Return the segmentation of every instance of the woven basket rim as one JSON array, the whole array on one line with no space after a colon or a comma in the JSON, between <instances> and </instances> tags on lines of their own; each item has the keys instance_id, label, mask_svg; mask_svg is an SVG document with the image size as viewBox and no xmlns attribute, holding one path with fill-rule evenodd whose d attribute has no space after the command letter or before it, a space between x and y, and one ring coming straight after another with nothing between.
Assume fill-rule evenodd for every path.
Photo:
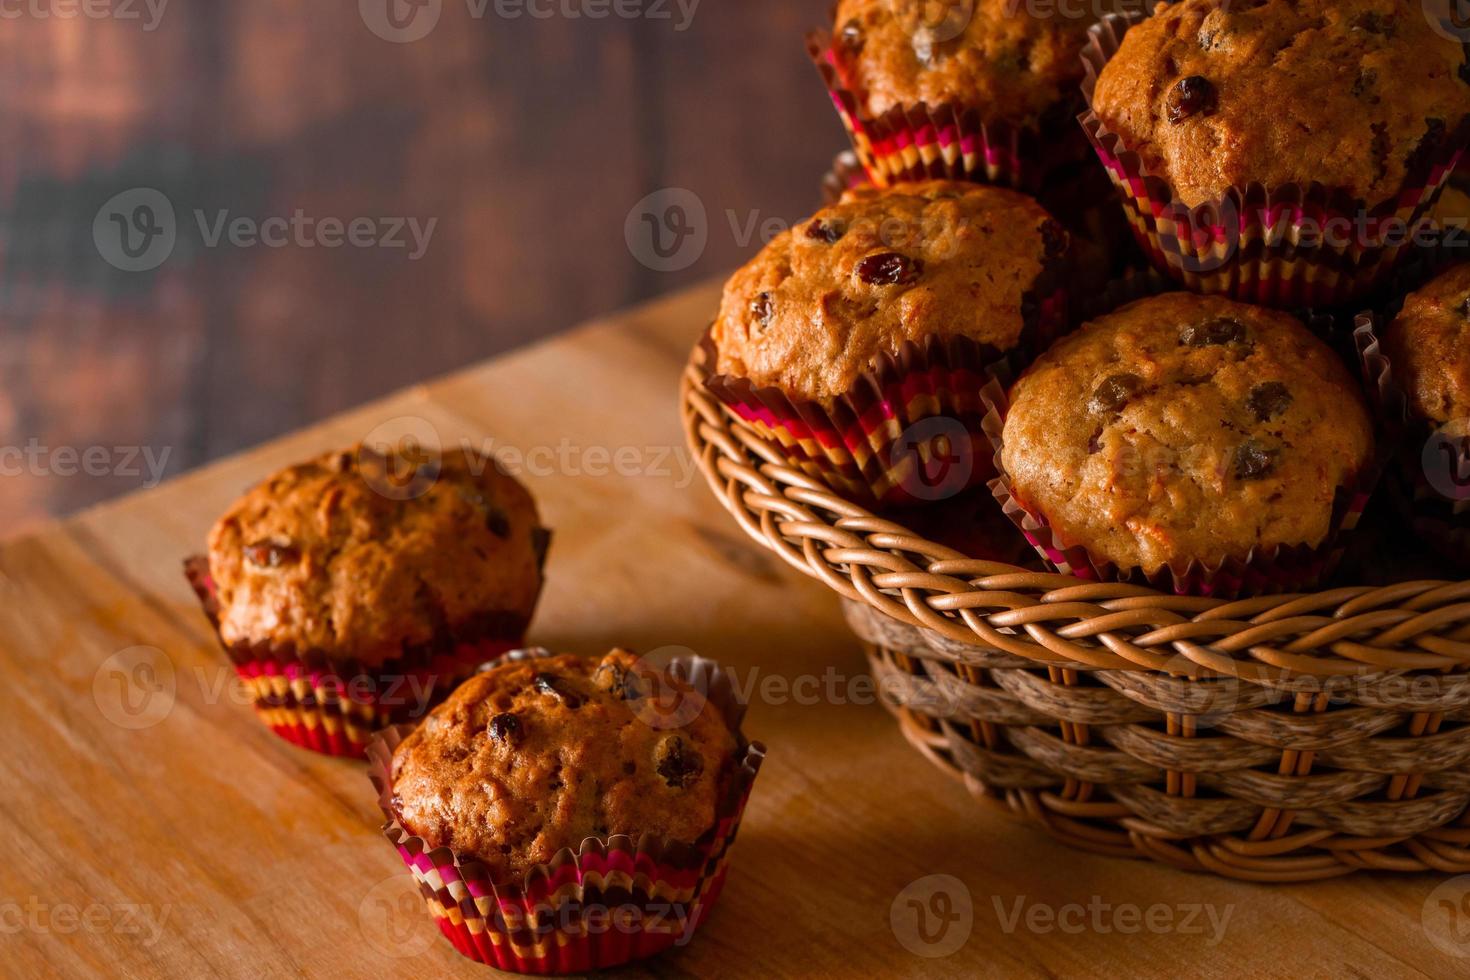
<instances>
[{"instance_id":1,"label":"woven basket rim","mask_svg":"<svg viewBox=\"0 0 1470 980\"><path fill-rule=\"evenodd\" d=\"M696 345L680 382L681 414L687 442L715 497L754 540L847 599L868 605L902 623L930 630L951 641L996 649L1033 661L1067 660L1094 670L1146 670L1186 677L1234 677L1254 683L1304 676L1333 677L1448 671L1470 667L1470 581L1424 580L1233 600L1166 594L1144 586L1085 580L967 556L834 494L817 480L786 464L778 449L721 404L703 385L702 352Z\"/></svg>"}]
</instances>

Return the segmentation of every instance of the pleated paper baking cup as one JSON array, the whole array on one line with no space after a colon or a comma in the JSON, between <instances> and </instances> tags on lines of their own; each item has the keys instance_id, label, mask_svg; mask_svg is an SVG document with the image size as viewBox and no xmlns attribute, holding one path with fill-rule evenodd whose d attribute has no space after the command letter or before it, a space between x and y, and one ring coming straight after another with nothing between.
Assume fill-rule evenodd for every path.
<instances>
[{"instance_id":1,"label":"pleated paper baking cup","mask_svg":"<svg viewBox=\"0 0 1470 980\"><path fill-rule=\"evenodd\" d=\"M507 612L487 612L439 640L405 649L401 656L380 664L368 665L318 649L302 650L291 644L220 643L251 697L258 718L278 736L301 747L332 756L360 758L375 731L419 717L485 663L523 645L529 616ZM185 573L209 620L218 633L218 601L206 558L199 556L185 561ZM544 557L545 535L540 546Z\"/></svg>"},{"instance_id":2,"label":"pleated paper baking cup","mask_svg":"<svg viewBox=\"0 0 1470 980\"><path fill-rule=\"evenodd\" d=\"M668 841L653 835L588 838L575 853L566 848L516 882L496 880L475 857L433 846L404 827L393 805L392 755L413 726L397 726L384 730L368 748L370 773L385 820L383 832L405 863L439 929L464 957L503 970L522 974L565 975L626 965L687 943L709 915L723 888L729 857L751 789L765 755L765 748L738 735L743 710L723 672L709 661L697 657L670 665L675 677L690 681L726 716L741 746L718 807L715 826L693 844Z\"/></svg>"},{"instance_id":3,"label":"pleated paper baking cup","mask_svg":"<svg viewBox=\"0 0 1470 980\"><path fill-rule=\"evenodd\" d=\"M1370 311L1356 317L1354 338L1359 354L1362 374L1393 455L1384 483L1398 510L1418 538L1439 555L1461 566L1470 567L1470 419L1438 427L1414 414L1401 384L1395 377L1392 362L1382 348L1380 328L1388 319Z\"/></svg>"},{"instance_id":4,"label":"pleated paper baking cup","mask_svg":"<svg viewBox=\"0 0 1470 980\"><path fill-rule=\"evenodd\" d=\"M983 121L981 107L949 102L933 107L924 102L897 106L876 117L868 115L844 77L830 31L815 31L808 35L808 49L848 133L856 153L874 183L884 187L909 180L946 179L997 185L1033 191L1042 188L1050 171L1063 164L1085 158L1087 145L1070 123L1072 108L1060 107L1055 127L1024 128L998 120Z\"/></svg>"},{"instance_id":5,"label":"pleated paper baking cup","mask_svg":"<svg viewBox=\"0 0 1470 980\"><path fill-rule=\"evenodd\" d=\"M1402 261L1415 253L1413 231L1427 219L1447 179L1461 159L1470 131L1470 126L1461 125L1413 167L1404 185L1392 199L1374 206L1318 184L1265 187L1258 184L1231 187L1219 199L1192 208L1179 199L1168 180L1150 172L1140 156L1090 108L1080 116L1082 126L1117 189L1134 236L1154 264L1193 292L1223 294L1245 302L1282 308L1331 307L1355 301L1381 287ZM1126 32L1146 15L1135 12L1125 15L1111 14L1092 27L1083 58L1086 69L1083 91L1089 107L1103 66L1115 55Z\"/></svg>"},{"instance_id":6,"label":"pleated paper baking cup","mask_svg":"<svg viewBox=\"0 0 1470 980\"><path fill-rule=\"evenodd\" d=\"M1004 420L1009 405L1005 389L994 382L984 392L989 409L983 425L991 446L996 476L990 483L991 492L1004 511L1046 563L1059 572L1085 580L1130 582L1177 594L1228 599L1312 590L1331 574L1343 557L1342 535L1355 529L1366 507L1379 473L1372 464L1337 489L1328 534L1320 544L1256 548L1244 557L1228 557L1214 564L1193 560L1149 572L1140 567L1124 568L1076 543L1064 539L1041 513L1016 493L1002 461Z\"/></svg>"},{"instance_id":7,"label":"pleated paper baking cup","mask_svg":"<svg viewBox=\"0 0 1470 980\"><path fill-rule=\"evenodd\" d=\"M888 506L919 504L947 499L985 482L992 474L981 425L986 411L980 391L992 376L1009 380L1060 333L1067 320L1065 295L1059 292L1039 304L1035 319L1038 326L1025 332L1018 348L1004 353L962 336L930 337L922 344L907 341L897 354L879 354L854 387L828 405L792 398L777 387L757 387L745 378L714 374L718 353L708 331L699 351L706 389L781 451L789 464L857 503Z\"/></svg>"}]
</instances>

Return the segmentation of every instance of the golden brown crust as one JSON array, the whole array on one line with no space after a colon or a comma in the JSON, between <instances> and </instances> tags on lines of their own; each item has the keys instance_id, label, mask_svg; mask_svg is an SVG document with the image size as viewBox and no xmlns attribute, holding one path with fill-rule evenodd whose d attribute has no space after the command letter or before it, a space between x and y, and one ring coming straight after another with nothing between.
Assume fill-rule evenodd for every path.
<instances>
[{"instance_id":1,"label":"golden brown crust","mask_svg":"<svg viewBox=\"0 0 1470 980\"><path fill-rule=\"evenodd\" d=\"M957 104L978 109L985 122L1004 121L1016 126L1035 128L1049 111L1075 104L1083 74L1080 58L1089 26L1094 22L1093 5L1083 4L1070 17L1064 4L1042 16L1030 11L1032 5L1012 0L975 0L971 3L945 5L912 0L840 0L836 9L833 38L840 68L868 115L876 117L897 106Z\"/></svg>"},{"instance_id":2,"label":"golden brown crust","mask_svg":"<svg viewBox=\"0 0 1470 980\"><path fill-rule=\"evenodd\" d=\"M1132 28L1098 78L1093 105L1102 121L1191 207L1220 197L1228 187L1258 182L1268 187L1316 181L1376 206L1403 188L1411 160L1451 134L1470 111L1470 91L1460 73L1465 63L1463 48L1432 29L1418 0L1181 0Z\"/></svg>"},{"instance_id":3,"label":"golden brown crust","mask_svg":"<svg viewBox=\"0 0 1470 980\"><path fill-rule=\"evenodd\" d=\"M500 613L529 618L540 589L537 510L529 493L490 459L472 451L444 452L435 479L431 468L417 471L424 485L399 485L394 474L413 473L414 462L357 447L285 469L249 491L216 523L209 537L209 568L217 590L220 634L225 643L288 644L371 666L395 658L407 646L428 643Z\"/></svg>"},{"instance_id":4,"label":"golden brown crust","mask_svg":"<svg viewBox=\"0 0 1470 980\"><path fill-rule=\"evenodd\" d=\"M693 844L714 826L722 792L735 762L737 740L718 711L708 703L688 724L677 728L655 727L640 706L655 679L635 655L617 649L601 660L568 655L501 664L467 681L395 750L393 761L394 805L406 828L430 843L481 858L497 880L515 880L565 847L575 852L586 838L650 833L672 842ZM696 700L700 695L657 671L656 681Z\"/></svg>"},{"instance_id":5,"label":"golden brown crust","mask_svg":"<svg viewBox=\"0 0 1470 980\"><path fill-rule=\"evenodd\" d=\"M879 353L896 354L905 341L921 342L935 336L965 336L1003 351L1015 347L1023 332L1022 304L1049 259L1067 250L1067 233L1033 200L1016 192L971 184L931 181L882 190L862 188L778 236L728 282L712 336L718 354L717 373L748 379L758 387L778 386L790 397L827 403L851 389Z\"/></svg>"},{"instance_id":6,"label":"golden brown crust","mask_svg":"<svg viewBox=\"0 0 1470 980\"><path fill-rule=\"evenodd\" d=\"M1384 349L1391 362L1395 379L1405 389L1411 409L1416 415L1440 425L1470 418L1470 262L1451 268L1405 299L1402 311L1391 324L1384 341Z\"/></svg>"},{"instance_id":7,"label":"golden brown crust","mask_svg":"<svg viewBox=\"0 0 1470 980\"><path fill-rule=\"evenodd\" d=\"M1124 568L1140 567L1150 573L1196 560L1212 566L1227 558L1245 559L1254 548L1320 544L1330 531L1335 493L1369 465L1374 446L1371 423L1360 391L1331 350L1291 316L1218 298L1176 293L1137 302L1086 326L1051 349L1016 383L1004 429L1003 462L1017 497L1044 516L1067 545L1080 545Z\"/></svg>"}]
</instances>

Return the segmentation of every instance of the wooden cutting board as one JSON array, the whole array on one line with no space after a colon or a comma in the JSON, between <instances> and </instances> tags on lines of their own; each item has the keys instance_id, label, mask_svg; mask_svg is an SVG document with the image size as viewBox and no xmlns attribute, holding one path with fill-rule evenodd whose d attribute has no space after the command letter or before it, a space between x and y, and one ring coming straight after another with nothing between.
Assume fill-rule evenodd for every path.
<instances>
[{"instance_id":1,"label":"wooden cutting board","mask_svg":"<svg viewBox=\"0 0 1470 980\"><path fill-rule=\"evenodd\" d=\"M679 371L718 299L712 285L637 309L386 400L0 546L0 678L5 695L0 756L0 971L12 976L485 976L437 936L394 852L380 836L373 794L360 764L314 756L273 737L253 719L180 572L181 558L199 549L212 519L248 486L277 468L327 449L402 432L507 451L557 533L533 642L564 651L681 646L726 662L756 694L746 730L769 745L720 907L694 942L631 973L712 977L799 975L1019 976L1470 975L1469 879L1361 876L1301 886L1251 886L1072 851L978 802L912 751L862 685L864 662L831 594L742 537L691 467L676 413Z\"/></svg>"}]
</instances>

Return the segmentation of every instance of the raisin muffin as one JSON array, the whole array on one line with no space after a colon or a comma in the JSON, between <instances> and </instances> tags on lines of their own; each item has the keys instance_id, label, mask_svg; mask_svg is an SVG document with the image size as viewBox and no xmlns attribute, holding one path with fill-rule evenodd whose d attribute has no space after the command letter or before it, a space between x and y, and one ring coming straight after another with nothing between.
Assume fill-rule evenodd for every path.
<instances>
[{"instance_id":1,"label":"raisin muffin","mask_svg":"<svg viewBox=\"0 0 1470 980\"><path fill-rule=\"evenodd\" d=\"M1328 347L1291 316L1218 298L1177 293L1142 300L1084 326L1037 361L1012 389L1004 421L1001 454L1003 480L1018 504L1048 526L1060 549L1083 548L1096 572L1140 570L1146 577L1194 566L1213 568L1286 548L1318 548L1334 536L1342 519L1340 490L1354 486L1371 464L1375 445L1369 414L1353 378Z\"/></svg>"},{"instance_id":2,"label":"raisin muffin","mask_svg":"<svg viewBox=\"0 0 1470 980\"><path fill-rule=\"evenodd\" d=\"M899 501L911 497L914 458L906 448L917 424L936 416L949 431L937 453L966 453L966 433L979 434L981 375L1019 361L1045 345L1065 321L1064 270L1069 260L1070 236L1033 200L1017 192L967 183L931 181L885 189L861 188L779 235L729 281L707 341L710 389L743 417L781 443L792 463L855 498ZM979 467L962 466L959 471L981 477Z\"/></svg>"},{"instance_id":3,"label":"raisin muffin","mask_svg":"<svg viewBox=\"0 0 1470 980\"><path fill-rule=\"evenodd\" d=\"M1391 362L1395 380L1407 397L1408 407L1415 416L1437 427L1470 419L1470 262L1451 268L1405 299L1402 310L1391 324L1384 338L1384 351Z\"/></svg>"},{"instance_id":4,"label":"raisin muffin","mask_svg":"<svg viewBox=\"0 0 1470 980\"><path fill-rule=\"evenodd\" d=\"M223 644L252 688L266 721L281 734L314 747L357 755L371 729L426 710L435 681L453 682L500 653L520 645L541 589L545 539L531 494L489 458L467 449L419 459L363 447L327 454L273 475L231 506L209 533L207 557L190 562L190 574Z\"/></svg>"},{"instance_id":5,"label":"raisin muffin","mask_svg":"<svg viewBox=\"0 0 1470 980\"><path fill-rule=\"evenodd\" d=\"M1419 1L1396 0L1180 0L1130 28L1098 77L1091 104L1099 119L1190 207L1219 199L1227 189L1258 183L1268 188L1316 182L1372 206L1395 198L1408 183L1422 179L1426 159L1446 159L1460 141L1470 104L1464 48L1431 27Z\"/></svg>"},{"instance_id":6,"label":"raisin muffin","mask_svg":"<svg viewBox=\"0 0 1470 980\"><path fill-rule=\"evenodd\" d=\"M576 852L586 839L653 834L665 840L694 844L715 828L723 792L737 764L738 741L724 717L708 703L677 729L648 724L640 703L658 685L669 685L690 699L701 695L666 674L651 675L633 654L616 649L601 660L568 655L504 662L466 681L394 750L392 761L393 808L405 828L431 845L478 858L498 882L520 881L531 868L550 862L563 848Z\"/></svg>"}]
</instances>

